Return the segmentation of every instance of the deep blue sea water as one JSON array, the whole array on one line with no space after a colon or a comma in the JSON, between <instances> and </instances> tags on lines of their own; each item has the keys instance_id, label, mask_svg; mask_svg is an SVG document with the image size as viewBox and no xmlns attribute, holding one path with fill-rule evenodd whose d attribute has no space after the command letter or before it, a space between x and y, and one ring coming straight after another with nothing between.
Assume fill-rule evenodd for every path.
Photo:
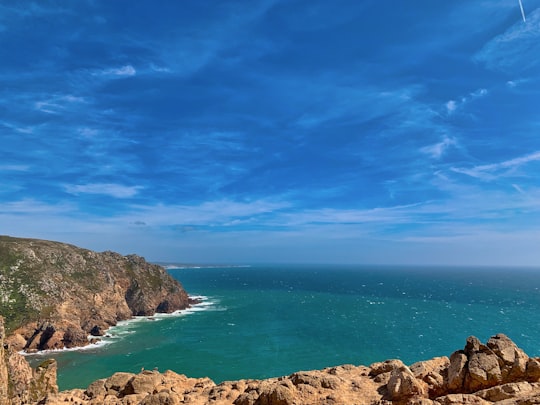
<instances>
[{"instance_id":1,"label":"deep blue sea water","mask_svg":"<svg viewBox=\"0 0 540 405\"><path fill-rule=\"evenodd\" d=\"M189 294L205 296L204 304L180 315L138 319L112 328L105 345L81 351L62 352L54 355L59 364L59 384L61 389L86 386L94 380L108 376L117 371L139 372L141 368L165 370L169 369L193 377L208 376L216 381L246 378L262 378L289 374L295 371L321 368L341 364L369 365L373 362L393 358L400 358L407 364L437 356L448 355L464 346L466 337L474 335L484 341L496 333L505 333L531 356L540 356L540 269L346 266L317 265L313 266L269 266L171 269L169 273L182 282Z\"/></svg>"}]
</instances>

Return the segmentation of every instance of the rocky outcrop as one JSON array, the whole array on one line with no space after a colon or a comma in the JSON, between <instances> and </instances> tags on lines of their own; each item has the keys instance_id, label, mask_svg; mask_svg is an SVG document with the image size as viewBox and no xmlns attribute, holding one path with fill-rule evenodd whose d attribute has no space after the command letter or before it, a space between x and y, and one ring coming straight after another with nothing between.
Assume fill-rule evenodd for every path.
<instances>
[{"instance_id":1,"label":"rocky outcrop","mask_svg":"<svg viewBox=\"0 0 540 405\"><path fill-rule=\"evenodd\" d=\"M152 315L157 312L172 312L189 306L189 298L181 285L160 266L148 263L141 257L134 255L125 256L112 252L99 253L62 243L31 239L24 239L0 236L0 314L5 316L9 342L14 349L30 351L65 348L87 345L89 335L100 336L111 326L120 321L139 315Z\"/></svg>"},{"instance_id":2,"label":"rocky outcrop","mask_svg":"<svg viewBox=\"0 0 540 405\"><path fill-rule=\"evenodd\" d=\"M446 405L469 404L527 405L540 403L540 359L530 358L505 335L500 334L490 338L485 345L473 337L468 338L464 349L454 353L449 357L440 357L407 366L399 360L391 360L366 366L345 365L316 371L298 372L288 376L263 380L243 380L216 384L208 378L196 379L171 372L143 371L139 374L117 373L106 379L96 381L84 390L80 389L47 395L42 404L56 405L68 403L83 405L114 404L122 405L135 404L158 405L162 404L267 405L339 404L374 405Z\"/></svg>"},{"instance_id":3,"label":"rocky outcrop","mask_svg":"<svg viewBox=\"0 0 540 405\"><path fill-rule=\"evenodd\" d=\"M366 366L345 365L314 371L297 372L288 376L261 380L243 380L218 384L207 378L189 378L174 372L142 371L138 374L118 372L108 378L96 381L86 388L59 392L56 383L56 362L48 359L33 371L22 356L12 350L4 341L3 320L0 316L0 405L42 404L47 405L73 404L78 405L174 405L178 404L251 405L294 405L313 404L338 405L345 404L368 405L446 405L469 404L527 405L540 403L540 358L530 358L505 335L495 335L485 345L473 337L468 338L464 348L447 357L440 357L406 366L399 360L391 360Z\"/></svg>"},{"instance_id":4,"label":"rocky outcrop","mask_svg":"<svg viewBox=\"0 0 540 405\"><path fill-rule=\"evenodd\" d=\"M35 369L31 368L25 358L11 348L5 341L4 319L0 315L0 405L17 405L42 403L50 395L58 394L56 361L52 360L47 360L42 363Z\"/></svg>"}]
</instances>

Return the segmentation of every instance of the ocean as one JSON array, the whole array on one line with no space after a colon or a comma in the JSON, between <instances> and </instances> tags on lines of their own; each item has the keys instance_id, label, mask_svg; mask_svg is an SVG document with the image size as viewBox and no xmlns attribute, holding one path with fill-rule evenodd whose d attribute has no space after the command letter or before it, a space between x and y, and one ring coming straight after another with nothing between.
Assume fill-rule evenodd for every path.
<instances>
[{"instance_id":1,"label":"ocean","mask_svg":"<svg viewBox=\"0 0 540 405\"><path fill-rule=\"evenodd\" d=\"M316 369L342 364L368 365L374 362L398 357L407 364L437 356L448 355L463 347L468 336L473 335L484 341L496 333L505 333L531 356L540 356L540 269L493 268L407 267L307 265L303 266L258 266L247 267L223 267L170 269L170 274L181 282L190 295L203 297L203 303L179 314L137 318L112 328L102 344L81 350L52 353L28 357L34 365L45 357L56 357L59 367L59 389L83 388L96 379L107 377L117 371L138 372L142 369L172 370L193 377L211 377L215 382L249 378L257 379L290 374L294 371Z\"/></svg>"}]
</instances>

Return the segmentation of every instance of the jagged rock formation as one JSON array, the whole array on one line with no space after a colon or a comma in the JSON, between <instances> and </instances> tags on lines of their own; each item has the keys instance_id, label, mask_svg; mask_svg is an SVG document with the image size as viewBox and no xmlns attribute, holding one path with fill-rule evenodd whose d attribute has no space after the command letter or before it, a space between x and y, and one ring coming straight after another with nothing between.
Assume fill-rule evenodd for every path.
<instances>
[{"instance_id":1,"label":"jagged rock formation","mask_svg":"<svg viewBox=\"0 0 540 405\"><path fill-rule=\"evenodd\" d=\"M441 405L474 404L523 405L540 404L540 358L530 358L505 335L499 334L489 339L485 345L473 337L468 338L464 349L455 352L449 357L440 357L406 366L399 360L390 360L366 366L345 365L316 371L297 372L288 376L263 380L243 380L216 384L208 378L191 378L171 372L143 371L137 374L119 372L106 379L98 380L85 389L78 389L57 393L53 389L43 396L40 403L46 405L74 404L79 405L135 405L174 405L178 404L249 405L340 405L344 404L367 405ZM0 376L3 367L0 361ZM21 402L11 402L17 405Z\"/></svg>"},{"instance_id":2,"label":"jagged rock formation","mask_svg":"<svg viewBox=\"0 0 540 405\"><path fill-rule=\"evenodd\" d=\"M24 239L0 236L0 313L6 317L6 329L9 335L8 341L13 349L31 351L80 346L89 344L88 335L100 336L112 325L136 315L152 315L157 312L172 312L189 306L189 299L182 286L161 267L147 262L141 257L134 255L125 256L112 252L99 253L62 243L32 239Z\"/></svg>"},{"instance_id":3,"label":"jagged rock formation","mask_svg":"<svg viewBox=\"0 0 540 405\"><path fill-rule=\"evenodd\" d=\"M26 360L5 343L5 337L4 320L0 315L0 405L11 405L36 404L41 402L49 395L58 394L56 361L52 360L47 360L40 364L36 369L32 369Z\"/></svg>"},{"instance_id":4,"label":"jagged rock formation","mask_svg":"<svg viewBox=\"0 0 540 405\"><path fill-rule=\"evenodd\" d=\"M58 392L56 381L56 362L48 359L33 371L24 358L10 347L4 340L4 321L0 316L0 405L40 404L45 405L75 404L82 405L161 405L191 404L238 405L302 405L307 404L406 405L437 405L472 404L525 405L540 404L540 358L530 358L507 337L501 334L491 337L485 345L473 337L468 338L464 349L455 352L449 357L440 357L406 366L399 360L390 360L366 366L345 365L316 371L297 372L288 376L263 380L243 380L216 384L208 378L191 378L171 372L143 371L138 374L119 372L106 379L96 381L87 388Z\"/></svg>"}]
</instances>

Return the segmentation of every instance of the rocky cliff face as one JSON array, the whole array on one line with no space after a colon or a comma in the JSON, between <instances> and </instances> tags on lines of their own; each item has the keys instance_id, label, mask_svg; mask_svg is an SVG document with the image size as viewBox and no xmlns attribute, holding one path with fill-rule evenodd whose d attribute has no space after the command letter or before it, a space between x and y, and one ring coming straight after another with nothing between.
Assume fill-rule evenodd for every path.
<instances>
[{"instance_id":1,"label":"rocky cliff face","mask_svg":"<svg viewBox=\"0 0 540 405\"><path fill-rule=\"evenodd\" d=\"M124 256L111 252L99 253L62 243L31 239L24 239L0 236L0 313L6 317L6 328L9 335L8 339L13 349L30 351L87 345L89 335L101 336L108 327L136 315L151 315L157 312L172 312L189 306L188 296L180 284L166 273L162 267L148 263L141 257L134 255Z\"/></svg>"},{"instance_id":2,"label":"rocky cliff face","mask_svg":"<svg viewBox=\"0 0 540 405\"><path fill-rule=\"evenodd\" d=\"M57 373L56 362L53 360L46 360L35 369L31 368L25 359L6 343L5 338L4 320L0 315L0 405L10 405L37 404L44 400L47 396L56 394L58 393L57 380Z\"/></svg>"},{"instance_id":3,"label":"rocky cliff face","mask_svg":"<svg viewBox=\"0 0 540 405\"><path fill-rule=\"evenodd\" d=\"M116 404L174 405L178 404L251 405L342 405L346 404L365 405L436 405L469 404L527 405L540 403L540 358L530 358L505 335L500 334L490 338L485 345L473 337L468 338L464 349L455 352L449 357L440 357L407 366L397 359L373 364L369 367L346 365L316 371L298 372L288 376L263 380L243 380L216 384L208 378L194 379L168 371L162 374L156 371L143 371L137 374L119 372L108 378L94 382L86 390L74 390L48 394L42 403L52 405L69 403L81 405Z\"/></svg>"}]
</instances>

